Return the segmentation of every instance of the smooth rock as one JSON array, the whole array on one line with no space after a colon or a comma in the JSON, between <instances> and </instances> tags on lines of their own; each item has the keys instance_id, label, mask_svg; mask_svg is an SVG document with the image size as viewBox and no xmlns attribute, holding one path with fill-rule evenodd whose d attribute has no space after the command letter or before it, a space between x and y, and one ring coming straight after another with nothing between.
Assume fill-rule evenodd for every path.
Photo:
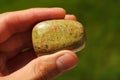
<instances>
[{"instance_id":1,"label":"smooth rock","mask_svg":"<svg viewBox=\"0 0 120 80\"><path fill-rule=\"evenodd\" d=\"M34 49L37 54L37 55L41 55L48 54L56 52L60 50L74 50L72 51L77 52L83 49L85 45L85 35L84 28L81 23L77 22L79 21L67 20L47 20L49 21L44 21L39 23L36 25L35 26L32 31L32 37L33 45Z\"/></svg>"}]
</instances>

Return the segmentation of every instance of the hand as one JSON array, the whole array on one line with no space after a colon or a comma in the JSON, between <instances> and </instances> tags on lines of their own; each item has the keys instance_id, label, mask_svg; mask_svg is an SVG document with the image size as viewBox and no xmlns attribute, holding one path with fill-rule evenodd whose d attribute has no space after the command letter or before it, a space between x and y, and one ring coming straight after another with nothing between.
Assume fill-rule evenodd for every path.
<instances>
[{"instance_id":1,"label":"hand","mask_svg":"<svg viewBox=\"0 0 120 80\"><path fill-rule=\"evenodd\" d=\"M67 50L61 51L53 54L37 57L32 47L31 34L32 29L35 24L41 21L47 20L50 19L69 19L76 20L75 16L73 15L66 15L65 10L60 8L32 8L34 9L20 10L22 11L9 12L1 14L0 15L0 80L47 80L51 79L64 72L70 69L77 64L78 60L76 55L71 51ZM28 50L24 51L22 51L26 48L30 48Z\"/></svg>"}]
</instances>

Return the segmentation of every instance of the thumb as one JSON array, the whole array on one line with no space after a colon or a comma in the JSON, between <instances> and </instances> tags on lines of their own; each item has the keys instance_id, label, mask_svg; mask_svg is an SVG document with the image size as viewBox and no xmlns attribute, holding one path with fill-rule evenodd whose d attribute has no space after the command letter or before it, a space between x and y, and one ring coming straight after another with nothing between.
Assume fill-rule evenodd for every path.
<instances>
[{"instance_id":1,"label":"thumb","mask_svg":"<svg viewBox=\"0 0 120 80\"><path fill-rule=\"evenodd\" d=\"M66 50L58 52L57 53L43 56L37 58L33 60L24 67L21 69L17 71L6 77L7 79L8 80L48 80L53 78L60 74L61 74L66 71L70 69L76 65L78 61L78 59L76 55L73 52Z\"/></svg>"}]
</instances>

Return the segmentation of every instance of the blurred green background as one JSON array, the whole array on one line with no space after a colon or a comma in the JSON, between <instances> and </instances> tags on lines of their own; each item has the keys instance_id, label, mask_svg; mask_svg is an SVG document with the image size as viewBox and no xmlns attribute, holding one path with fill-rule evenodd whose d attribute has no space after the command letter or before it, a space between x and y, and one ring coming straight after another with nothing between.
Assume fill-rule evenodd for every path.
<instances>
[{"instance_id":1,"label":"blurred green background","mask_svg":"<svg viewBox=\"0 0 120 80\"><path fill-rule=\"evenodd\" d=\"M83 24L86 30L87 38L87 43L85 49L82 51L77 53L77 54L79 58L79 64L73 69L63 75L60 76L55 79L56 80L100 80L120 80L120 39L119 35L120 27L120 0L0 0L0 13L11 11L19 10L24 9L36 7L61 7L65 9L66 9L67 13L70 14L75 14L78 20L79 21Z\"/></svg>"}]
</instances>

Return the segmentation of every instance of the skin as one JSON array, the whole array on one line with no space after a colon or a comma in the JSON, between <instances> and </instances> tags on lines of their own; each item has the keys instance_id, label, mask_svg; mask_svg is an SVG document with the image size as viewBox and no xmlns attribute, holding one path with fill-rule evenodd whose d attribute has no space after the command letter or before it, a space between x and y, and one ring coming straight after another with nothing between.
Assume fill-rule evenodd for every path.
<instances>
[{"instance_id":1,"label":"skin","mask_svg":"<svg viewBox=\"0 0 120 80\"><path fill-rule=\"evenodd\" d=\"M54 53L49 55L37 57L32 47L31 33L32 31L33 25L41 21L52 19L67 19L76 20L76 17L73 15L66 15L65 10L61 8L32 8L34 9L20 10L22 11L9 12L1 14L0 15L0 80L48 80L52 79L60 74L62 74L67 71L73 67L78 63L78 59L77 57L72 51L66 50ZM22 51L26 48L29 48L29 50ZM38 53L41 54L43 53Z\"/></svg>"}]
</instances>

